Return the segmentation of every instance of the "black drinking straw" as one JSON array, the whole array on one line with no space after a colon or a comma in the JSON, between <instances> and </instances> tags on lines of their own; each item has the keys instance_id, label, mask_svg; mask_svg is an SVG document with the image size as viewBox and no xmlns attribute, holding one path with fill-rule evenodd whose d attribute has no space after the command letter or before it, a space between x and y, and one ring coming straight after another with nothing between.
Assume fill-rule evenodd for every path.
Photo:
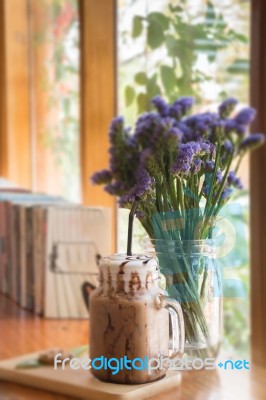
<instances>
[{"instance_id":1,"label":"black drinking straw","mask_svg":"<svg viewBox=\"0 0 266 400\"><path fill-rule=\"evenodd\" d=\"M138 203L140 199L137 195L136 197L130 212L129 214L128 229L127 248L127 254L128 256L132 256L132 242L133 230L133 226L134 218L138 204Z\"/></svg>"}]
</instances>

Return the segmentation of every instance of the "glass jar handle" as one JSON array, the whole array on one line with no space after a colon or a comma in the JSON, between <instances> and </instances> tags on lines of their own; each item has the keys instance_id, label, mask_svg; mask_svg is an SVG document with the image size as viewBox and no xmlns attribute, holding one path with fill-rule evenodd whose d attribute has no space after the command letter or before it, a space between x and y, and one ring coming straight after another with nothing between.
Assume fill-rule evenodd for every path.
<instances>
[{"instance_id":1,"label":"glass jar handle","mask_svg":"<svg viewBox=\"0 0 266 400\"><path fill-rule=\"evenodd\" d=\"M183 355L184 349L185 335L184 322L182 310L180 304L175 300L167 296L161 295L159 300L161 300L160 305L161 308L165 308L169 311L172 327L172 348L173 352L169 359L181 358Z\"/></svg>"}]
</instances>

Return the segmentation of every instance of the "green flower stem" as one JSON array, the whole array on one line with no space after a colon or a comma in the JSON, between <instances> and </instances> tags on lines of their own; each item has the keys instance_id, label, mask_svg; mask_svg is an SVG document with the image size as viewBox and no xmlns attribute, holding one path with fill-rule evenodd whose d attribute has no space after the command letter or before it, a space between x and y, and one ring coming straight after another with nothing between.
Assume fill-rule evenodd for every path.
<instances>
[{"instance_id":1,"label":"green flower stem","mask_svg":"<svg viewBox=\"0 0 266 400\"><path fill-rule=\"evenodd\" d=\"M179 270L175 275L180 284L184 284L184 289L186 290L188 298L194 301L182 301L182 308L184 313L186 336L186 340L190 343L198 343L202 339L201 336L202 334L205 339L207 344L209 343L209 333L207 323L202 306L204 303L203 299L204 297L204 292L208 276L207 272L207 268L204 268L204 274L202 282L201 288L195 287L193 279L190 275L190 265L188 261L185 254L182 254L182 261L185 265L185 269L181 268L181 274L180 272L180 266L176 267L171 266L171 270L175 271ZM206 357L211 355L211 349L207 348L200 351L199 356ZM196 183L193 182L192 186L195 192ZM182 273L182 270L187 272L188 278ZM178 300L179 295L176 290L175 296Z\"/></svg>"},{"instance_id":2,"label":"green flower stem","mask_svg":"<svg viewBox=\"0 0 266 400\"><path fill-rule=\"evenodd\" d=\"M204 336L207 342L208 338L208 332L207 323L201 305L201 300L198 293L198 289L191 274L191 268L182 247L181 241L180 240L181 259L171 257L167 266L173 273L173 277L182 285L184 285L184 290L189 301L185 301L182 298L182 307L184 312L186 331L186 337L189 342L198 342L200 339L200 331ZM157 215L154 219L158 229L160 229L160 237L169 240L169 233L161 230L161 225ZM141 221L144 227L147 231L147 233L151 234L151 225L145 221ZM176 290L176 288L172 294L173 288L168 288L171 295L178 299L180 294ZM164 260L160 260L160 264L162 268L165 266ZM153 238L153 235L149 236Z\"/></svg>"},{"instance_id":3,"label":"green flower stem","mask_svg":"<svg viewBox=\"0 0 266 400\"><path fill-rule=\"evenodd\" d=\"M166 278L170 273L173 279L173 284L166 285L170 295L180 301L183 310L185 322L185 333L188 343L198 343L204 340L206 344L207 348L196 352L200 356L210 356L213 349L210 349L210 336L204 310L206 299L207 282L208 278L208 267L203 264L203 266L196 277L193 275L191 261L183 246L182 240L187 239L193 239L195 234L195 225L200 219L200 213L199 206L201 198L203 194L203 187L200 188L200 178L196 175L192 175L188 181L179 177L173 177L167 170L167 162L160 164L161 175L156 184L156 199L155 206L153 211L147 207L147 211L149 216L142 224L151 238L177 241L179 249L179 255L163 254L158 253L159 263L163 274L165 269ZM214 172L212 176L209 195L203 213L203 228L199 235L199 239L205 239L210 233L210 226L213 219L217 216L219 200L227 181L230 168L232 161L232 157L229 159L223 179L220 187L216 189L216 175L219 167L220 159L221 144L219 144L216 156L215 163ZM183 232L177 225L171 226L168 231L161 222L165 222L164 213L169 211L179 211L187 226ZM213 195L217 189L217 194ZM189 210L190 214L185 211Z\"/></svg>"},{"instance_id":4,"label":"green flower stem","mask_svg":"<svg viewBox=\"0 0 266 400\"><path fill-rule=\"evenodd\" d=\"M168 197L168 193L166 185L165 180L163 182L162 189L162 193L164 201L164 211L168 212L171 211L169 205Z\"/></svg>"},{"instance_id":5,"label":"green flower stem","mask_svg":"<svg viewBox=\"0 0 266 400\"><path fill-rule=\"evenodd\" d=\"M233 152L230 156L223 178L222 182L219 187L217 194L214 199L214 200L211 205L208 214L209 215L205 217L202 230L202 236L203 238L205 236L205 232L208 226L213 225L212 220L216 217L217 213L216 214L215 208L217 207L217 203L219 206L219 201L222 193L225 187L230 169L233 159ZM207 207L205 207L205 210L207 210Z\"/></svg>"},{"instance_id":6,"label":"green flower stem","mask_svg":"<svg viewBox=\"0 0 266 400\"><path fill-rule=\"evenodd\" d=\"M184 195L182 182L182 178L180 178L176 177L176 187L177 195L179 196L180 204L181 211L183 211L185 210L184 199Z\"/></svg>"},{"instance_id":7,"label":"green flower stem","mask_svg":"<svg viewBox=\"0 0 266 400\"><path fill-rule=\"evenodd\" d=\"M188 323L188 325L186 320L186 336L189 341L196 342L199 340L199 334L198 330L199 328L207 341L208 339L208 329L203 310L202 310L200 302L200 298L198 294L198 289L191 274L191 267L189 263L183 250L182 245L180 238L179 238L181 254L181 260L176 259L171 265L166 266L173 271L175 279L182 285L184 285L184 288L190 301L182 302L183 310L187 310L187 314L191 315L190 320L192 317L192 322ZM157 229L160 229L160 237L169 240L169 236L168 232L162 232L160 228L160 221L156 221L156 218L155 218ZM178 298L178 292L176 292L174 297ZM165 264L161 260L161 265ZM178 236L174 238L178 240ZM182 261L182 266L179 262ZM173 232L171 232L172 236L173 238ZM166 199L164 196L164 201Z\"/></svg>"},{"instance_id":8,"label":"green flower stem","mask_svg":"<svg viewBox=\"0 0 266 400\"><path fill-rule=\"evenodd\" d=\"M236 167L234 172L235 172L236 175L238 171L243 158L243 154L242 153L239 157Z\"/></svg>"},{"instance_id":9,"label":"green flower stem","mask_svg":"<svg viewBox=\"0 0 266 400\"><path fill-rule=\"evenodd\" d=\"M226 171L223 178L222 183L219 188L218 192L214 199L214 206L218 202L223 191L225 187L227 180L230 169L233 159L233 155L231 155L229 159L229 161L227 165Z\"/></svg>"},{"instance_id":10,"label":"green flower stem","mask_svg":"<svg viewBox=\"0 0 266 400\"><path fill-rule=\"evenodd\" d=\"M161 186L158 181L156 184L156 203L157 209L159 213L164 211L164 206L162 200Z\"/></svg>"},{"instance_id":11,"label":"green flower stem","mask_svg":"<svg viewBox=\"0 0 266 400\"><path fill-rule=\"evenodd\" d=\"M153 229L151 225L148 221L148 219L141 218L140 221L143 227L147 233L149 237L153 237Z\"/></svg>"},{"instance_id":12,"label":"green flower stem","mask_svg":"<svg viewBox=\"0 0 266 400\"><path fill-rule=\"evenodd\" d=\"M222 183L220 186L216 197L214 203L211 208L211 213L215 214L215 208L218 208L219 206L221 195L226 185L226 184L233 159L233 154L232 154L229 159L225 173L223 179ZM217 211L216 214L217 216Z\"/></svg>"},{"instance_id":13,"label":"green flower stem","mask_svg":"<svg viewBox=\"0 0 266 400\"><path fill-rule=\"evenodd\" d=\"M179 201L178 195L177 195L175 186L174 181L175 178L174 177L170 177L169 182L169 193L172 204L176 212L177 211L179 210Z\"/></svg>"},{"instance_id":14,"label":"green flower stem","mask_svg":"<svg viewBox=\"0 0 266 400\"><path fill-rule=\"evenodd\" d=\"M204 215L206 216L209 208L212 203L213 198L214 184L216 179L216 175L219 167L220 158L221 146L221 141L219 140L217 148L215 163L214 171L212 177L209 195L208 196L205 208Z\"/></svg>"}]
</instances>

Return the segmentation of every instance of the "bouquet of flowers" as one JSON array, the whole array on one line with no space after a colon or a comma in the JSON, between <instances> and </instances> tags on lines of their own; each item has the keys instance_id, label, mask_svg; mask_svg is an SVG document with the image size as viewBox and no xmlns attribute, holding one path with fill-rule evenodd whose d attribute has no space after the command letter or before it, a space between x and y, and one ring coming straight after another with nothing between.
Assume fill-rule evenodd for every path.
<instances>
[{"instance_id":1,"label":"bouquet of flowers","mask_svg":"<svg viewBox=\"0 0 266 400\"><path fill-rule=\"evenodd\" d=\"M145 229L157 252L162 273L166 276L172 276L172 280L166 280L167 288L171 295L181 302L185 319L186 341L196 344L205 337L207 345L211 341L209 328L204 311L206 300L204 289L208 280L208 266L199 259L195 273L195 265L188 255L187 244L191 241L212 240L214 224L221 209L237 189L242 189L242 184L237 175L240 164L245 154L263 144L265 139L263 134L249 134L248 129L256 114L254 108L245 108L232 117L237 101L233 98L229 98L220 105L217 113L207 112L191 115L193 97L181 97L169 106L161 97L157 96L152 101L156 111L145 113L138 118L133 132L125 126L124 118L118 117L113 120L110 127L110 168L96 173L91 178L95 184L104 184L107 192L118 197L120 207L131 208L136 197L140 199L136 215ZM178 257L160 257L161 251L160 245L164 242L178 244ZM178 224L165 230L162 221L174 212L183 221L182 230Z\"/></svg>"}]
</instances>

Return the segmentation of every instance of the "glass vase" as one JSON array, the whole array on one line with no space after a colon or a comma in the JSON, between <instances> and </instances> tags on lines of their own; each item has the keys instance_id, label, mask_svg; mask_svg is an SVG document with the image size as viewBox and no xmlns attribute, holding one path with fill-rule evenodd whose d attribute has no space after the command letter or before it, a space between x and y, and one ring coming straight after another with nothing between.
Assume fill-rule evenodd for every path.
<instances>
[{"instance_id":1,"label":"glass vase","mask_svg":"<svg viewBox=\"0 0 266 400\"><path fill-rule=\"evenodd\" d=\"M223 305L222 288L222 279L219 266L216 259L214 242L211 240L194 240L180 241L174 240L152 239L146 238L143 242L143 247L146 253L156 253L159 263L161 273L163 277L162 282L162 286L166 289L170 296L177 300L181 304L185 323L185 353L188 358L216 358L219 352L222 338L222 309Z\"/></svg>"}]
</instances>

